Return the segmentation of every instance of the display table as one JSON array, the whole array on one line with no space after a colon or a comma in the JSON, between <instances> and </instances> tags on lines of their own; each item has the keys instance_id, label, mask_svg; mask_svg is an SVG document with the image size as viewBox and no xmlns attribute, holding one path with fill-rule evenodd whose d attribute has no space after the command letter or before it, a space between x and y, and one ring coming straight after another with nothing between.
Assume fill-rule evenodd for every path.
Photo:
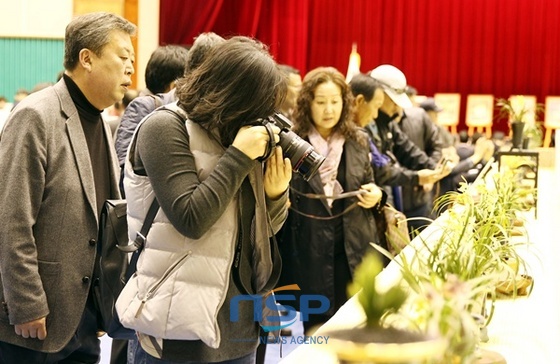
<instances>
[{"instance_id":1,"label":"display table","mask_svg":"<svg viewBox=\"0 0 560 364\"><path fill-rule=\"evenodd\" d=\"M529 274L534 278L535 284L532 294L528 297L519 297L515 299L501 299L496 302L494 316L488 328L489 342L481 344L482 348L498 352L506 359L508 364L517 364L540 363L545 364L560 363L560 195L554 185L558 183L555 170L540 168L539 173L539 193L542 197L539 204L538 221L531 212L525 214L527 221L526 226L532 245L522 248L519 252L529 265ZM329 330L355 327L364 322L365 316L355 297L352 297L330 320L318 329L314 336L328 334ZM337 358L330 352L328 343L319 345L301 345L281 361L281 363L338 363ZM401 277L398 265L392 262L376 278L379 284L389 286ZM430 226L422 234L432 234L439 223L446 223L444 214ZM402 253L411 254L415 250L406 248Z\"/></svg>"}]
</instances>

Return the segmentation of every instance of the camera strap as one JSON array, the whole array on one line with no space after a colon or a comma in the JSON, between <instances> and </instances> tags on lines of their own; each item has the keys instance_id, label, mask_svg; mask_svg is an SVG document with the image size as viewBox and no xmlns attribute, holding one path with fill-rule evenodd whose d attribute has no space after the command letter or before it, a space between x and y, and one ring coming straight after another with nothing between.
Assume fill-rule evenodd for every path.
<instances>
[{"instance_id":1,"label":"camera strap","mask_svg":"<svg viewBox=\"0 0 560 364\"><path fill-rule=\"evenodd\" d=\"M261 158L264 160L268 159L272 154L276 146L275 137L272 127L272 123L264 123L265 130L267 131L269 138L267 146L265 152Z\"/></svg>"},{"instance_id":2,"label":"camera strap","mask_svg":"<svg viewBox=\"0 0 560 364\"><path fill-rule=\"evenodd\" d=\"M347 198L359 195L366 193L366 191L364 190L359 190L341 193L336 195L315 194L311 193L305 193L298 191L292 187L290 187L290 190L296 194L312 199L331 199L333 200Z\"/></svg>"},{"instance_id":3,"label":"camera strap","mask_svg":"<svg viewBox=\"0 0 560 364\"><path fill-rule=\"evenodd\" d=\"M321 216L309 214L307 214L298 210L297 210L291 206L288 208L292 211L298 214L312 219L319 220L332 220L340 217L347 213L359 205L355 202L349 206L343 211L340 213L334 215L328 216Z\"/></svg>"},{"instance_id":4,"label":"camera strap","mask_svg":"<svg viewBox=\"0 0 560 364\"><path fill-rule=\"evenodd\" d=\"M301 196L312 199L334 199L332 200L347 198L357 196L366 192L362 190L352 191L330 196L330 195L307 193L305 193L298 191L292 187L290 187L290 191ZM321 216L309 214L300 211L296 209L291 205L289 208L292 211L298 214L312 219L321 220L330 220L335 219L345 214L353 209L358 206L358 202L354 202L340 213L334 215L328 216Z\"/></svg>"}]
</instances>

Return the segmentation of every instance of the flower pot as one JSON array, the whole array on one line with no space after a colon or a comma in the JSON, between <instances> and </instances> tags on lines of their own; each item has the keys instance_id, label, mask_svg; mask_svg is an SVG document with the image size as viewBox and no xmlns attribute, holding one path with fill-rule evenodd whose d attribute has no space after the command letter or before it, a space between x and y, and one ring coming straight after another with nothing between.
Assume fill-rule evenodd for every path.
<instances>
[{"instance_id":1,"label":"flower pot","mask_svg":"<svg viewBox=\"0 0 560 364\"><path fill-rule=\"evenodd\" d=\"M335 353L340 362L357 363L431 363L440 361L448 346L447 340L442 338L430 338L421 334L392 328L372 327L360 327L358 328L336 330L324 334L329 336L329 349Z\"/></svg>"},{"instance_id":2,"label":"flower pot","mask_svg":"<svg viewBox=\"0 0 560 364\"><path fill-rule=\"evenodd\" d=\"M523 131L525 124L524 122L520 121L514 121L509 125L511 126L512 136L512 148L516 149L520 149L522 148L523 138Z\"/></svg>"},{"instance_id":3,"label":"flower pot","mask_svg":"<svg viewBox=\"0 0 560 364\"><path fill-rule=\"evenodd\" d=\"M531 139L528 137L524 137L522 143L522 149L529 149Z\"/></svg>"}]
</instances>

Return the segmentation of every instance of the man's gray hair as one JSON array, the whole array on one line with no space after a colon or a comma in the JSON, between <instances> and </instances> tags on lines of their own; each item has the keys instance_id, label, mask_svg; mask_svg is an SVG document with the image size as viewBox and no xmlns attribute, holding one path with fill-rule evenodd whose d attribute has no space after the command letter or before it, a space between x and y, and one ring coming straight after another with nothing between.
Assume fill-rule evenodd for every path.
<instances>
[{"instance_id":1,"label":"man's gray hair","mask_svg":"<svg viewBox=\"0 0 560 364\"><path fill-rule=\"evenodd\" d=\"M97 55L101 56L104 46L109 43L111 31L120 31L125 32L132 36L136 34L136 25L135 25L122 17L115 14L104 12L95 12L77 16L67 25L65 35L65 42L64 67L67 70L73 70L78 64L80 51L85 48L89 49Z\"/></svg>"}]
</instances>

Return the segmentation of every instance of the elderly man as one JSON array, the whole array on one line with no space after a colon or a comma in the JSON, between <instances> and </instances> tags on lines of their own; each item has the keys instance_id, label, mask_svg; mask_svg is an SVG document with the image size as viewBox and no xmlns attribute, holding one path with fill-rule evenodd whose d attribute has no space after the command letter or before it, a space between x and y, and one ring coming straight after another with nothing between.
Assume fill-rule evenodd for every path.
<instances>
[{"instance_id":1,"label":"elderly man","mask_svg":"<svg viewBox=\"0 0 560 364\"><path fill-rule=\"evenodd\" d=\"M0 299L3 309L0 313L0 363L95 363L99 361L100 344L97 334L98 314L91 287L95 284L96 258L99 214L106 199L120 197L118 186L119 170L109 127L100 117L103 109L122 99L131 83L135 55L131 40L137 27L120 16L107 13L90 13L75 18L67 25L65 38L64 75L58 83L30 95L20 102L12 112L6 124L0 145L0 169L3 175L3 185L0 191L0 280Z\"/></svg>"}]
</instances>

